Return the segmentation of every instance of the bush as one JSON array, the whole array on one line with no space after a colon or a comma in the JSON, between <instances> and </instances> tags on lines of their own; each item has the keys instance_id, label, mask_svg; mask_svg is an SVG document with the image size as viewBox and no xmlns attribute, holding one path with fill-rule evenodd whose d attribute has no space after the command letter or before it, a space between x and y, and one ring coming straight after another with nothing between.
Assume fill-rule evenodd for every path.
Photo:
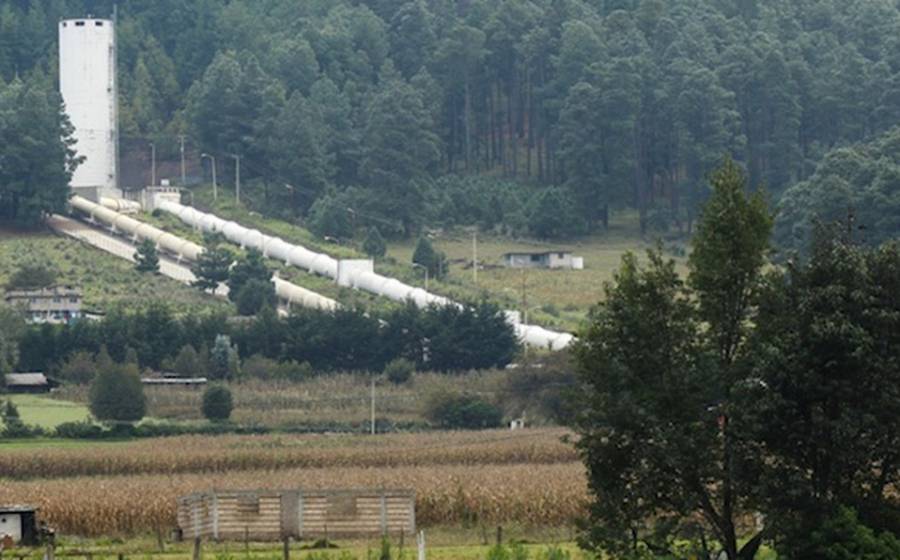
<instances>
[{"instance_id":1,"label":"bush","mask_svg":"<svg viewBox=\"0 0 900 560\"><path fill-rule=\"evenodd\" d=\"M87 420L79 422L67 422L57 425L54 431L54 437L70 439L100 439L106 436L106 432L102 427Z\"/></svg>"},{"instance_id":2,"label":"bush","mask_svg":"<svg viewBox=\"0 0 900 560\"><path fill-rule=\"evenodd\" d=\"M451 429L487 429L502 426L503 412L495 405L475 395L447 392L434 394L429 400L426 406L426 417L434 424L442 428Z\"/></svg>"},{"instance_id":3,"label":"bush","mask_svg":"<svg viewBox=\"0 0 900 560\"><path fill-rule=\"evenodd\" d=\"M263 308L267 306L274 309L277 305L277 298L273 282L254 278L247 281L238 291L235 301L238 313L243 316L252 316L258 314Z\"/></svg>"},{"instance_id":4,"label":"bush","mask_svg":"<svg viewBox=\"0 0 900 560\"><path fill-rule=\"evenodd\" d=\"M220 385L213 385L206 389L203 395L202 402L202 412L204 417L213 422L220 422L227 421L231 414L233 407L233 401L231 392L227 387Z\"/></svg>"},{"instance_id":5,"label":"bush","mask_svg":"<svg viewBox=\"0 0 900 560\"><path fill-rule=\"evenodd\" d=\"M887 531L877 535L874 530L861 522L853 509L841 507L832 517L825 520L812 530L805 528L787 537L779 547L779 555L798 560L854 560L863 558L867 560L895 560L900 557L900 540Z\"/></svg>"},{"instance_id":6,"label":"bush","mask_svg":"<svg viewBox=\"0 0 900 560\"><path fill-rule=\"evenodd\" d=\"M383 372L386 378L392 383L399 385L408 382L411 378L415 369L415 365L410 361L404 358L397 358L387 364Z\"/></svg>"},{"instance_id":7,"label":"bush","mask_svg":"<svg viewBox=\"0 0 900 560\"><path fill-rule=\"evenodd\" d=\"M117 364L109 360L104 365L98 357L98 373L91 386L89 395L90 409L95 418L101 421L114 422L135 422L142 419L146 411L146 402L137 367L133 364Z\"/></svg>"},{"instance_id":8,"label":"bush","mask_svg":"<svg viewBox=\"0 0 900 560\"><path fill-rule=\"evenodd\" d=\"M8 279L7 286L8 290L21 289L33 289L49 287L56 283L58 272L55 270L43 264L25 264L14 272Z\"/></svg>"},{"instance_id":9,"label":"bush","mask_svg":"<svg viewBox=\"0 0 900 560\"><path fill-rule=\"evenodd\" d=\"M578 383L569 351L560 351L537 358L524 364L508 377L501 390L502 398L507 412L517 416L526 413L529 418L563 424L567 424L573 417L575 412L571 396L576 392Z\"/></svg>"},{"instance_id":10,"label":"bush","mask_svg":"<svg viewBox=\"0 0 900 560\"><path fill-rule=\"evenodd\" d=\"M3 428L0 432L0 437L9 439L35 437L43 434L43 430L37 426L27 426L21 419L17 408L10 399L2 407L2 412Z\"/></svg>"}]
</instances>

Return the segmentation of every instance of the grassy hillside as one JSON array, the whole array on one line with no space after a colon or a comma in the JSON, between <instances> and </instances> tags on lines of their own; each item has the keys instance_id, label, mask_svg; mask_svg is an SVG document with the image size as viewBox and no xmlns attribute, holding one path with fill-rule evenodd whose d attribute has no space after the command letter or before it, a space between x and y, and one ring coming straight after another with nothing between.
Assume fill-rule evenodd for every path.
<instances>
[{"instance_id":1,"label":"grassy hillside","mask_svg":"<svg viewBox=\"0 0 900 560\"><path fill-rule=\"evenodd\" d=\"M197 290L162 276L137 273L131 263L77 241L57 235L49 231L27 232L0 228L0 286L4 286L12 273L25 263L47 263L59 271L58 283L83 287L85 307L92 310L105 311L118 304L133 305L145 304L149 301L161 300L174 304L178 312L196 311L206 309L228 309L228 303L204 294Z\"/></svg>"},{"instance_id":2,"label":"grassy hillside","mask_svg":"<svg viewBox=\"0 0 900 560\"><path fill-rule=\"evenodd\" d=\"M550 327L571 330L577 329L591 307L603 297L603 282L610 280L620 264L622 255L629 251L642 255L656 243L654 237L642 238L638 228L637 215L633 213L614 213L608 232L565 242L543 242L535 240L515 240L507 237L479 235L478 246L479 273L476 284L471 269L472 241L471 233L462 230L432 233L431 237L436 248L445 252L450 260L449 276L440 281L431 280L429 287L431 291L461 300L474 300L485 295L509 309L528 310L529 320ZM365 257L358 248L362 240L353 240L340 244L326 242L299 225L263 216L236 205L231 197L222 197L214 204L208 188L195 191L197 206L221 216L335 257L360 258ZM554 251L571 251L585 260L585 269L580 271L550 270L517 270L502 268L501 256L505 253L515 251ZM410 263L416 240L390 240L387 258L376 263L376 271L414 285L425 286L422 271L413 268ZM350 293L329 287L329 281L299 272L291 272L288 266L284 272L300 284L345 302ZM682 268L685 262L682 251L667 245ZM371 305L372 299L356 293L357 300Z\"/></svg>"}]
</instances>

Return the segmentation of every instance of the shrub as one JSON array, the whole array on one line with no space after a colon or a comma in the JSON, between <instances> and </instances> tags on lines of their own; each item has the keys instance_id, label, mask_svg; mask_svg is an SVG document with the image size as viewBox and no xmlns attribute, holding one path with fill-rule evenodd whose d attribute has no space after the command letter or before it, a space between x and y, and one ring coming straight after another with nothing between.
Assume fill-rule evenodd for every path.
<instances>
[{"instance_id":1,"label":"shrub","mask_svg":"<svg viewBox=\"0 0 900 560\"><path fill-rule=\"evenodd\" d=\"M253 278L248 280L243 286L239 288L235 301L238 313L243 316L252 316L257 314L265 307L275 308L277 305L277 298L275 290L274 283L270 281Z\"/></svg>"},{"instance_id":2,"label":"shrub","mask_svg":"<svg viewBox=\"0 0 900 560\"><path fill-rule=\"evenodd\" d=\"M91 386L89 395L90 409L95 418L102 421L115 422L136 422L143 418L146 411L146 402L137 368L134 364L117 364L108 359L104 364L98 357L98 373Z\"/></svg>"},{"instance_id":3,"label":"shrub","mask_svg":"<svg viewBox=\"0 0 900 560\"><path fill-rule=\"evenodd\" d=\"M79 422L67 422L57 425L54 431L54 437L72 439L100 439L105 436L105 432L102 427L87 420Z\"/></svg>"},{"instance_id":4,"label":"shrub","mask_svg":"<svg viewBox=\"0 0 900 560\"><path fill-rule=\"evenodd\" d=\"M574 414L573 399L569 398L576 392L577 380L569 351L562 351L538 357L524 364L508 377L501 390L502 398L507 412L517 416L525 412L529 418L565 424L572 419Z\"/></svg>"},{"instance_id":5,"label":"shrub","mask_svg":"<svg viewBox=\"0 0 900 560\"><path fill-rule=\"evenodd\" d=\"M16 289L28 289L43 288L51 286L56 283L58 272L55 270L43 264L25 264L14 272L7 281L7 288L11 290Z\"/></svg>"},{"instance_id":6,"label":"shrub","mask_svg":"<svg viewBox=\"0 0 900 560\"><path fill-rule=\"evenodd\" d=\"M475 395L446 392L433 394L426 406L426 417L434 424L442 428L451 429L487 429L502 426L502 411L495 405Z\"/></svg>"},{"instance_id":7,"label":"shrub","mask_svg":"<svg viewBox=\"0 0 900 560\"><path fill-rule=\"evenodd\" d=\"M779 547L779 558L783 554L787 557L799 560L852 560L864 558L868 560L891 560L900 558L900 541L893 534L886 532L878 534L871 528L862 523L853 509L840 507L834 515L811 530L806 528L788 537Z\"/></svg>"},{"instance_id":8,"label":"shrub","mask_svg":"<svg viewBox=\"0 0 900 560\"><path fill-rule=\"evenodd\" d=\"M387 364L383 372L386 378L392 383L399 385L408 382L411 378L415 369L415 365L410 361L404 358L397 358Z\"/></svg>"},{"instance_id":9,"label":"shrub","mask_svg":"<svg viewBox=\"0 0 900 560\"><path fill-rule=\"evenodd\" d=\"M206 389L203 395L202 402L202 412L204 417L213 422L220 422L228 420L231 414L233 407L233 401L231 392L227 387L219 385L213 385Z\"/></svg>"}]
</instances>

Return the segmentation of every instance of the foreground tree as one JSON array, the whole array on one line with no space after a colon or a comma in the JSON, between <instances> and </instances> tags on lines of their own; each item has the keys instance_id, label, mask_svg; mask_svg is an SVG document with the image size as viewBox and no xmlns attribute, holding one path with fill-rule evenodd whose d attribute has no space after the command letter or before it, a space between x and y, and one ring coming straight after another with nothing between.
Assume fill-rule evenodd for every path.
<instances>
[{"instance_id":1,"label":"foreground tree","mask_svg":"<svg viewBox=\"0 0 900 560\"><path fill-rule=\"evenodd\" d=\"M746 197L742 172L729 160L712 178L712 195L702 215L690 263L689 287L678 277L673 260L666 261L658 251L651 251L645 268L631 255L626 255L613 283L606 286L604 301L593 311L590 325L576 346L577 370L587 390L581 398L582 411L574 421L581 438L578 445L588 470L590 488L595 498L590 509L590 526L581 539L586 546L626 558L642 557L648 554L718 558L721 552L730 560L752 560L763 538L757 533L741 548L738 543L737 519L746 512L748 472L743 469L752 453L730 424L734 389L744 383L735 364L746 339L746 323L764 259L772 223L760 196Z\"/></svg>"},{"instance_id":2,"label":"foreground tree","mask_svg":"<svg viewBox=\"0 0 900 560\"><path fill-rule=\"evenodd\" d=\"M898 366L900 342L900 247L896 242L869 249L852 244L845 232L820 229L807 262L789 264L785 270L769 274L761 300L750 369L759 382L752 386L753 407L745 407L746 424L760 427L761 449L770 460L764 463L760 496L783 555L801 560L820 558L821 547L812 545L808 535L856 520L845 508L857 511L861 526L900 534L900 503L893 489L900 480L900 370Z\"/></svg>"},{"instance_id":3,"label":"foreground tree","mask_svg":"<svg viewBox=\"0 0 900 560\"><path fill-rule=\"evenodd\" d=\"M47 213L63 211L69 194L69 183L72 174L83 158L76 155L73 136L74 130L63 110L60 96L37 76L25 82L16 79L7 86L0 80L0 164L0 220L23 226L36 226Z\"/></svg>"}]
</instances>

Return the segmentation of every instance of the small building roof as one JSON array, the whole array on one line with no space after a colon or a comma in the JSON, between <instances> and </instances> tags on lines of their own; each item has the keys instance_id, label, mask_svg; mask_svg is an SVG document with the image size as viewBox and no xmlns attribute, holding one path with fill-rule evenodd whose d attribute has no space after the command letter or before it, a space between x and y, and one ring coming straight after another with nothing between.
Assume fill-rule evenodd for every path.
<instances>
[{"instance_id":1,"label":"small building roof","mask_svg":"<svg viewBox=\"0 0 900 560\"><path fill-rule=\"evenodd\" d=\"M200 385L209 383L207 377L195 377L191 378L185 377L149 377L141 379L141 382L146 385Z\"/></svg>"},{"instance_id":2,"label":"small building roof","mask_svg":"<svg viewBox=\"0 0 900 560\"><path fill-rule=\"evenodd\" d=\"M11 373L5 375L6 386L44 386L49 384L48 378L42 373Z\"/></svg>"},{"instance_id":3,"label":"small building roof","mask_svg":"<svg viewBox=\"0 0 900 560\"><path fill-rule=\"evenodd\" d=\"M0 505L0 514L19 513L31 513L36 512L39 508L35 506L27 505L15 504L13 505Z\"/></svg>"},{"instance_id":4,"label":"small building roof","mask_svg":"<svg viewBox=\"0 0 900 560\"><path fill-rule=\"evenodd\" d=\"M567 254L571 255L573 251L565 250L551 250L549 251L538 251L534 252L524 251L516 251L508 252L503 254L504 257L509 256L519 255L530 256L541 256L553 254Z\"/></svg>"},{"instance_id":5,"label":"small building roof","mask_svg":"<svg viewBox=\"0 0 900 560\"><path fill-rule=\"evenodd\" d=\"M41 297L76 297L80 298L82 295L82 289L75 287L66 285L64 286L56 286L33 289L18 289L7 291L5 295L6 299Z\"/></svg>"}]
</instances>

